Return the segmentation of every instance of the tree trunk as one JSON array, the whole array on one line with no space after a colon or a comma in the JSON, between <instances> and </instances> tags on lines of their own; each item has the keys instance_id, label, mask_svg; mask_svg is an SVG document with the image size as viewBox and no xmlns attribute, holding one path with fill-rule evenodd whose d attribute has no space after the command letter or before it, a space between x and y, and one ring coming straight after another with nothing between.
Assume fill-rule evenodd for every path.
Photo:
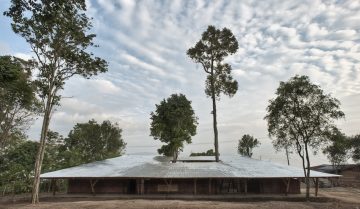
<instances>
[{"instance_id":1,"label":"tree trunk","mask_svg":"<svg viewBox=\"0 0 360 209\"><path fill-rule=\"evenodd\" d=\"M173 152L173 158L172 162L175 163L176 163L178 156L178 151L175 149Z\"/></svg>"},{"instance_id":2,"label":"tree trunk","mask_svg":"<svg viewBox=\"0 0 360 209\"><path fill-rule=\"evenodd\" d=\"M305 145L305 151L307 164L307 168L306 183L306 199L309 200L310 196L310 163L308 149L306 142Z\"/></svg>"},{"instance_id":3,"label":"tree trunk","mask_svg":"<svg viewBox=\"0 0 360 209\"><path fill-rule=\"evenodd\" d=\"M48 130L48 128L50 120L50 116L52 108L52 99L48 98L45 109L45 111L42 126L41 134L38 151L37 153L35 165L35 171L33 184L32 193L32 204L40 203L39 202L39 193L40 177L42 164L44 156L46 142L46 138Z\"/></svg>"},{"instance_id":4,"label":"tree trunk","mask_svg":"<svg viewBox=\"0 0 360 209\"><path fill-rule=\"evenodd\" d=\"M302 163L305 180L306 186L306 188L309 183L308 181L306 169L305 162L304 154L301 153L302 150L298 144L300 143L297 143L298 147L297 145L297 151L302 160ZM308 199L307 195L309 194L306 194L307 199Z\"/></svg>"},{"instance_id":5,"label":"tree trunk","mask_svg":"<svg viewBox=\"0 0 360 209\"><path fill-rule=\"evenodd\" d=\"M213 121L214 137L215 154L215 158L216 162L219 162L219 157L218 138L217 121L216 103L215 95L212 96L213 110ZM215 94L214 92L213 94Z\"/></svg>"},{"instance_id":6,"label":"tree trunk","mask_svg":"<svg viewBox=\"0 0 360 209\"><path fill-rule=\"evenodd\" d=\"M289 167L290 164L289 159L289 155L288 146L286 146L285 148L287 159L287 163Z\"/></svg>"},{"instance_id":7,"label":"tree trunk","mask_svg":"<svg viewBox=\"0 0 360 209\"><path fill-rule=\"evenodd\" d=\"M214 78L213 61L212 59L211 64L211 94L213 110L212 112L213 116L213 122L214 138L215 156L215 157L216 162L219 162L219 158L218 141L218 137L217 122L217 118L216 101L215 91Z\"/></svg>"}]
</instances>

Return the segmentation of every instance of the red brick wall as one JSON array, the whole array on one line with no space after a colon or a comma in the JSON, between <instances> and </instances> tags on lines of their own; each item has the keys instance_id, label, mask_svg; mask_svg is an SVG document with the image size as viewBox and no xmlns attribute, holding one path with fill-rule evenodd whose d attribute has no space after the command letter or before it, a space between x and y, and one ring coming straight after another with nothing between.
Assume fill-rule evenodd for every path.
<instances>
[{"instance_id":1,"label":"red brick wall","mask_svg":"<svg viewBox=\"0 0 360 209\"><path fill-rule=\"evenodd\" d=\"M165 183L164 179L144 179L144 194L194 194L194 179L168 179ZM196 194L244 194L244 181L241 179L210 179L196 179ZM108 193L131 194L136 194L139 188L140 180L118 179L99 179L95 185L95 193ZM285 193L286 185L282 179L249 179L247 182L248 193L261 194L259 193L271 194L281 194ZM91 193L90 179L70 179L68 182L68 193ZM300 182L295 179L291 179L289 189L289 194L296 194L300 193ZM167 185L173 185L168 193L165 189ZM211 191L209 191L209 182L211 182Z\"/></svg>"},{"instance_id":2,"label":"red brick wall","mask_svg":"<svg viewBox=\"0 0 360 209\"><path fill-rule=\"evenodd\" d=\"M128 193L129 187L129 180L106 179L99 179L96 183L94 187L95 193L124 193L124 194ZM68 182L68 193L92 193L89 179L70 179Z\"/></svg>"}]
</instances>

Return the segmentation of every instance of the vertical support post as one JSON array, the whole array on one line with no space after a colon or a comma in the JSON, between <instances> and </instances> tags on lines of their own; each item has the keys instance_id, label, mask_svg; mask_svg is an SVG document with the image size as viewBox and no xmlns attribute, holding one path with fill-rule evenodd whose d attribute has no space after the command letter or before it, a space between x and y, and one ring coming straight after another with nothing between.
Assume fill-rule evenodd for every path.
<instances>
[{"instance_id":1,"label":"vertical support post","mask_svg":"<svg viewBox=\"0 0 360 209\"><path fill-rule=\"evenodd\" d=\"M211 182L211 178L209 178L209 191L208 191L210 195L211 193L211 186L212 188Z\"/></svg>"},{"instance_id":2,"label":"vertical support post","mask_svg":"<svg viewBox=\"0 0 360 209\"><path fill-rule=\"evenodd\" d=\"M241 192L240 181L239 179L236 180L237 188L237 193L240 193Z\"/></svg>"},{"instance_id":3,"label":"vertical support post","mask_svg":"<svg viewBox=\"0 0 360 209\"><path fill-rule=\"evenodd\" d=\"M319 180L317 177L315 180L315 194L316 198L318 195L319 181Z\"/></svg>"},{"instance_id":4,"label":"vertical support post","mask_svg":"<svg viewBox=\"0 0 360 209\"><path fill-rule=\"evenodd\" d=\"M197 193L197 186L196 188L197 184L197 179L194 179L194 195L198 194Z\"/></svg>"},{"instance_id":5,"label":"vertical support post","mask_svg":"<svg viewBox=\"0 0 360 209\"><path fill-rule=\"evenodd\" d=\"M141 179L141 194L144 194L145 193L144 189L145 191L144 186L144 179Z\"/></svg>"},{"instance_id":6,"label":"vertical support post","mask_svg":"<svg viewBox=\"0 0 360 209\"><path fill-rule=\"evenodd\" d=\"M140 195L141 193L140 188L141 190L140 184L140 180L138 179L136 179L136 188L137 192L136 190L137 195Z\"/></svg>"},{"instance_id":7,"label":"vertical support post","mask_svg":"<svg viewBox=\"0 0 360 209\"><path fill-rule=\"evenodd\" d=\"M56 193L56 179L51 179L51 183L52 193L54 197Z\"/></svg>"},{"instance_id":8,"label":"vertical support post","mask_svg":"<svg viewBox=\"0 0 360 209\"><path fill-rule=\"evenodd\" d=\"M291 179L289 178L287 178L286 180L285 178L286 186L285 196L287 196L289 192L290 184Z\"/></svg>"},{"instance_id":9,"label":"vertical support post","mask_svg":"<svg viewBox=\"0 0 360 209\"><path fill-rule=\"evenodd\" d=\"M247 179L244 179L244 194L247 195Z\"/></svg>"}]
</instances>

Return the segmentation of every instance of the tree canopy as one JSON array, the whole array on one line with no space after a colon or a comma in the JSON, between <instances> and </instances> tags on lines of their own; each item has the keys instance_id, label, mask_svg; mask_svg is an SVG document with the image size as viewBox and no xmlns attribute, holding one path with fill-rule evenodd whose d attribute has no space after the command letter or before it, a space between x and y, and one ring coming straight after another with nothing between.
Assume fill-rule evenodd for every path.
<instances>
[{"instance_id":1,"label":"tree canopy","mask_svg":"<svg viewBox=\"0 0 360 209\"><path fill-rule=\"evenodd\" d=\"M27 192L31 191L31 184L34 168L37 147L37 143L32 141L22 141L14 145L5 152L0 155L0 187L3 193L11 192L14 193Z\"/></svg>"},{"instance_id":2,"label":"tree canopy","mask_svg":"<svg viewBox=\"0 0 360 209\"><path fill-rule=\"evenodd\" d=\"M236 80L234 80L231 74L231 65L223 62L224 58L235 53L238 49L238 43L232 32L228 28L218 29L210 25L205 32L204 31L201 38L195 45L195 46L188 49L187 54L193 61L202 65L204 71L207 75L205 86L205 91L206 95L212 98L213 114L214 143L215 149L215 155L216 161L219 161L218 141L217 118L216 100L220 100L220 94L222 93L231 97L237 92L238 84Z\"/></svg>"},{"instance_id":3,"label":"tree canopy","mask_svg":"<svg viewBox=\"0 0 360 209\"><path fill-rule=\"evenodd\" d=\"M55 1L39 0L11 0L10 8L4 14L12 19L11 25L14 32L24 38L30 46L38 64L37 69L37 77L36 81L39 91L39 95L43 102L43 119L38 152L35 164L34 184L32 194L32 203L39 203L39 197L38 192L39 190L41 169L45 151L46 138L50 120L50 116L54 106L59 104L61 97L59 91L64 87L65 81L75 75L79 75L87 78L101 72L107 71L107 64L105 60L95 56L89 49L97 46L92 42L96 34L88 34L92 27L90 19L86 14L86 0L59 0Z\"/></svg>"},{"instance_id":4,"label":"tree canopy","mask_svg":"<svg viewBox=\"0 0 360 209\"><path fill-rule=\"evenodd\" d=\"M276 91L276 98L269 101L269 105L267 108L267 114L265 118L267 121L269 135L273 138L273 144L284 145L290 144L296 151L302 160L305 178L307 186L306 196L309 197L309 192L310 184L309 180L310 174L310 158L309 153L311 148L315 152L322 146L327 139L327 136L334 126L334 120L344 117L344 113L340 109L340 102L335 98L328 94L324 93L320 86L313 84L307 76L301 76L297 75L291 78L286 82L280 82L280 85Z\"/></svg>"},{"instance_id":5,"label":"tree canopy","mask_svg":"<svg viewBox=\"0 0 360 209\"><path fill-rule=\"evenodd\" d=\"M12 193L12 194L23 193L31 192L31 184L34 173L34 167L36 156L37 150L39 142L23 139L17 141L10 146L2 153L0 153L0 189L3 194ZM49 131L48 146L49 146L45 153L43 166L43 170L46 172L52 171L63 168L62 166L63 160L59 153L61 140L61 136L57 132ZM55 143L55 139L60 141L56 142Z\"/></svg>"},{"instance_id":6,"label":"tree canopy","mask_svg":"<svg viewBox=\"0 0 360 209\"><path fill-rule=\"evenodd\" d=\"M191 137L196 134L197 122L197 118L192 108L191 103L183 94L172 94L170 97L161 101L159 105L157 103L155 112L151 112L151 120L150 135L154 137L154 139L165 143L167 144L162 146L159 150L158 148L158 153L167 156L172 156L175 163L179 153L183 148L185 143L191 143Z\"/></svg>"},{"instance_id":7,"label":"tree canopy","mask_svg":"<svg viewBox=\"0 0 360 209\"><path fill-rule=\"evenodd\" d=\"M246 134L242 136L243 137L239 140L238 147L238 153L244 156L250 157L251 158L253 154L252 150L256 147L257 147L261 144L260 141L252 136L247 134Z\"/></svg>"},{"instance_id":8,"label":"tree canopy","mask_svg":"<svg viewBox=\"0 0 360 209\"><path fill-rule=\"evenodd\" d=\"M12 143L12 141L23 137L25 131L29 126L33 120L36 113L38 112L40 104L36 97L36 89L34 84L31 80L31 70L34 66L33 62L10 56L0 56L0 151L8 145Z\"/></svg>"},{"instance_id":9,"label":"tree canopy","mask_svg":"<svg viewBox=\"0 0 360 209\"><path fill-rule=\"evenodd\" d=\"M109 121L104 121L99 125L95 120L91 120L86 123L77 123L69 133L67 138L65 138L61 151L64 158L64 162L67 163L62 167L68 167L75 166L80 164L87 163L94 161L104 160L104 159L116 157L121 155L125 149L126 144L122 138L122 129L119 128L117 123L112 123Z\"/></svg>"},{"instance_id":10,"label":"tree canopy","mask_svg":"<svg viewBox=\"0 0 360 209\"><path fill-rule=\"evenodd\" d=\"M326 154L328 159L332 164L336 172L341 164L345 164L350 157L350 150L351 146L350 142L346 136L341 131L336 128L334 128L331 133L330 132L328 138L329 136L330 143L323 149L323 153Z\"/></svg>"}]
</instances>

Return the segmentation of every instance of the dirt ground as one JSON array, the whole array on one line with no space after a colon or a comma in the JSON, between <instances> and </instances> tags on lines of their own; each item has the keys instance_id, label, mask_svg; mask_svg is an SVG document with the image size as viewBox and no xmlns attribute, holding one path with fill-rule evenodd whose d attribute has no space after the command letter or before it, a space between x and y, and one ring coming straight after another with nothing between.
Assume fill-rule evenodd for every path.
<instances>
[{"instance_id":1,"label":"dirt ground","mask_svg":"<svg viewBox=\"0 0 360 209\"><path fill-rule=\"evenodd\" d=\"M319 194L320 197L326 197L331 198L344 202L355 203L359 204L359 209L360 209L360 188L351 188L335 187L333 188L321 188Z\"/></svg>"},{"instance_id":2,"label":"dirt ground","mask_svg":"<svg viewBox=\"0 0 360 209\"><path fill-rule=\"evenodd\" d=\"M244 209L257 209L261 208L268 209L311 209L315 208L326 209L335 209L339 208L354 209L358 209L360 206L357 204L338 202L315 203L311 202L286 202L282 201L256 202L232 202L198 201L163 200L109 200L105 201L90 201L68 202L43 202L38 205L34 206L27 204L3 205L5 206L0 208L19 209L32 209L34 208L45 209L49 208L54 209L75 209L79 208L84 209L113 209L117 208L138 209L142 208L155 209L199 209L203 208L210 209L217 209L224 208L233 209L237 208Z\"/></svg>"},{"instance_id":3,"label":"dirt ground","mask_svg":"<svg viewBox=\"0 0 360 209\"><path fill-rule=\"evenodd\" d=\"M107 200L87 198L86 199L72 198L56 198L44 200L39 205L32 205L26 202L22 201L14 203L7 201L0 197L0 209L43 209L47 208L56 209L112 209L119 208L138 209L142 208L153 209L199 209L203 208L210 209L216 209L225 208L234 209L236 208L243 209L247 208L252 209L258 209L262 208L267 209L286 209L290 208L297 209L311 209L315 208L326 209L336 209L340 208L349 209L360 209L360 189L344 188L329 188L327 189L321 189L319 193L319 200L322 196L327 199L327 201L315 202L303 202L281 201L268 200L266 201L252 201L242 200L241 202L219 201L180 200L149 200L139 199L117 200Z\"/></svg>"}]
</instances>

